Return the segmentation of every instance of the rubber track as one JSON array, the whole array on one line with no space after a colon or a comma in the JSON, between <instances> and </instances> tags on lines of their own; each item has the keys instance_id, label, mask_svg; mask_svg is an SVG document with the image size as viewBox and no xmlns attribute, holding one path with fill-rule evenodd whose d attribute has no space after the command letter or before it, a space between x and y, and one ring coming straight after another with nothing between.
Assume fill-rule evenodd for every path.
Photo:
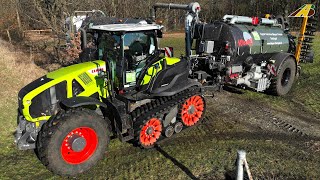
<instances>
[{"instance_id":1,"label":"rubber track","mask_svg":"<svg viewBox=\"0 0 320 180\"><path fill-rule=\"evenodd\" d=\"M194 95L201 95L200 90L200 88L196 87L192 88L190 88L175 95L168 97L161 97L151 102L141 106L137 108L130 114L134 124L134 129L135 135L134 140L134 144L145 148L149 148L144 146L140 145L139 137L142 126L151 118L154 117L162 119L164 117L165 113L168 113L174 106L179 105L185 101L185 100ZM156 142L158 142L164 138L160 136L159 140Z\"/></svg>"},{"instance_id":2,"label":"rubber track","mask_svg":"<svg viewBox=\"0 0 320 180\"><path fill-rule=\"evenodd\" d=\"M166 138L159 143L160 145L164 143L168 145L190 145L198 143L202 143L204 139L211 139L216 138L217 134L213 131L215 127L214 126L214 122L212 122L212 119L217 118L209 111L207 111L202 121L201 121L194 126L189 127L180 133L183 136L178 136L176 137L174 136L178 134L175 134L171 137L173 141L170 141L170 138ZM193 133L190 136L189 133Z\"/></svg>"}]
</instances>

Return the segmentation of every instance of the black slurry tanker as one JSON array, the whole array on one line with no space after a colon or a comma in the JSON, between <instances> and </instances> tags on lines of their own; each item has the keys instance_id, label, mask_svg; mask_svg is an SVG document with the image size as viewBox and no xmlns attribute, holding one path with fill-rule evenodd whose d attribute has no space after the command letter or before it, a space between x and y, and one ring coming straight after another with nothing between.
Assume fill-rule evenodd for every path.
<instances>
[{"instance_id":1,"label":"black slurry tanker","mask_svg":"<svg viewBox=\"0 0 320 180\"><path fill-rule=\"evenodd\" d=\"M253 17L249 17L229 15L224 15L223 20L208 24L202 23L196 24L194 32L194 39L196 39L196 55L192 57L193 65L193 71L200 71L195 73L197 77L202 77L202 81L211 84L230 84L250 88L260 92L268 91L273 94L278 95L284 95L288 93L292 86L296 75L298 71L298 65L294 55L296 47L293 36L288 33L288 28L282 17L272 19Z\"/></svg>"}]
</instances>

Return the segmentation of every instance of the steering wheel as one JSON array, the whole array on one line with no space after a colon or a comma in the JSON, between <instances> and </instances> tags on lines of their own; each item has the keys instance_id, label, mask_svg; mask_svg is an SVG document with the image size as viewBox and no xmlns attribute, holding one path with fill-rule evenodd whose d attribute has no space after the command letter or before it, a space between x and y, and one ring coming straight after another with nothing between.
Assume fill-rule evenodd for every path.
<instances>
[{"instance_id":1,"label":"steering wheel","mask_svg":"<svg viewBox=\"0 0 320 180\"><path fill-rule=\"evenodd\" d=\"M135 55L141 55L143 52L143 46L140 41L134 41L134 42L130 44L129 48L130 54Z\"/></svg>"}]
</instances>

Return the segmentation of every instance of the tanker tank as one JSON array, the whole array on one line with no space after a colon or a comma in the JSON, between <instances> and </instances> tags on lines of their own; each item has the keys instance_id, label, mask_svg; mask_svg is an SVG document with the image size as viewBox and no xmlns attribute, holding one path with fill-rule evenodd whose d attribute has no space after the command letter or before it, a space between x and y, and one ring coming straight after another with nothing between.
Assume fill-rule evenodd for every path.
<instances>
[{"instance_id":1,"label":"tanker tank","mask_svg":"<svg viewBox=\"0 0 320 180\"><path fill-rule=\"evenodd\" d=\"M296 48L295 44L294 37L290 35L288 25L283 17L278 16L278 18L272 19L253 17L238 16L232 15L225 15L222 21L217 21L210 23L196 23L193 35L195 42L195 47L196 54L192 59L192 66L195 76L207 78L200 80L203 82L222 85L226 84L230 84L238 86L247 87L262 92L267 90L271 90L273 94L282 95L287 94L292 85L297 72L297 65L294 53Z\"/></svg>"},{"instance_id":2,"label":"tanker tank","mask_svg":"<svg viewBox=\"0 0 320 180\"><path fill-rule=\"evenodd\" d=\"M230 63L235 64L241 63L249 57L255 60L255 62L269 59L274 53L283 52L291 53L295 51L293 44L290 43L290 39L291 35L275 21L272 21L267 24L263 24L255 25L241 21L241 19L237 20L241 22L232 22L232 19L208 24L198 24L195 29L195 34L194 38L197 39L197 54L201 54L205 53L217 56L224 55L230 55Z\"/></svg>"}]
</instances>

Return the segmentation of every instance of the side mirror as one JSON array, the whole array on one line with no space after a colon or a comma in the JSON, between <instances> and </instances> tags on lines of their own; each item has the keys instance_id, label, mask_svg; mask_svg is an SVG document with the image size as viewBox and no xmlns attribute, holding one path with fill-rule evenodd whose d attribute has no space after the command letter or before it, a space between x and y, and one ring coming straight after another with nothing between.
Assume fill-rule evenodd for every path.
<instances>
[{"instance_id":1,"label":"side mirror","mask_svg":"<svg viewBox=\"0 0 320 180\"><path fill-rule=\"evenodd\" d=\"M162 38L163 37L163 33L162 30L157 30L157 38Z\"/></svg>"}]
</instances>

